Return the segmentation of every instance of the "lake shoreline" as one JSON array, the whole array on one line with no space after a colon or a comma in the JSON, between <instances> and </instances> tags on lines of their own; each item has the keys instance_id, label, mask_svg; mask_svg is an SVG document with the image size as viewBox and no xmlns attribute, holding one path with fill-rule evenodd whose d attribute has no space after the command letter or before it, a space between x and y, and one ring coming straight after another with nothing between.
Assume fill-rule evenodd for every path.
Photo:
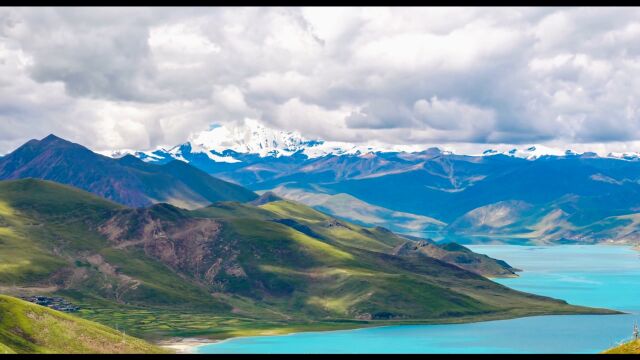
<instances>
[{"instance_id":1,"label":"lake shoreline","mask_svg":"<svg viewBox=\"0 0 640 360\"><path fill-rule=\"evenodd\" d=\"M438 325L439 326L469 324L511 320L535 317L556 316L569 316L592 315L596 316L619 315L626 315L626 313L617 310L605 309L595 309L604 311L600 312L570 313L543 313L519 316L517 315L511 316L502 314L482 319L466 319L458 321L454 319L445 322L432 320L414 321L391 322L375 324L363 324L359 326L320 330L311 328L307 330L292 329L280 328L266 330L262 333L247 335L230 336L218 339L196 338L174 338L157 342L157 345L163 347L174 350L179 354L196 354L199 347L214 344L218 344L233 340L244 338L287 336L301 334L324 333L331 333L345 331L352 331L369 329L402 326Z\"/></svg>"},{"instance_id":2,"label":"lake shoreline","mask_svg":"<svg viewBox=\"0 0 640 360\"><path fill-rule=\"evenodd\" d=\"M158 346L175 351L177 355L178 354L193 354L197 352L193 351L199 346L211 344L216 343L222 340L217 340L201 338L188 338L174 338L160 341L155 344Z\"/></svg>"}]
</instances>

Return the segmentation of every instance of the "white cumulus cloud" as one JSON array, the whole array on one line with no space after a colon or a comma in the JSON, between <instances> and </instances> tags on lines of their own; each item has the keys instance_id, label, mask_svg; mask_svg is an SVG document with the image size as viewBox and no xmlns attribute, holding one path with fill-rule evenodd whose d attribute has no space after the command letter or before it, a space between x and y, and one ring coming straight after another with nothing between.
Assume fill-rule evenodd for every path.
<instances>
[{"instance_id":1,"label":"white cumulus cloud","mask_svg":"<svg viewBox=\"0 0 640 360\"><path fill-rule=\"evenodd\" d=\"M247 8L0 8L0 153L6 153L27 140L54 133L101 151L118 148L148 149L174 145L215 124L242 123L249 117L272 127L301 132L306 137L321 137L329 141L376 142L399 145L442 144L461 148L490 147L494 144L545 143L562 148L583 148L587 146L626 152L640 142L640 8L634 8Z\"/></svg>"}]
</instances>

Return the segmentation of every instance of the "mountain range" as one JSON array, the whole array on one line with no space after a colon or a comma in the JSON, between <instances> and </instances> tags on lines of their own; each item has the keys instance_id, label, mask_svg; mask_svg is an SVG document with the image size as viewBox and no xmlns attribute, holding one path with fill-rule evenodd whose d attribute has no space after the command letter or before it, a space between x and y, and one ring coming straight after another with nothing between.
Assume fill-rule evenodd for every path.
<instances>
[{"instance_id":1,"label":"mountain range","mask_svg":"<svg viewBox=\"0 0 640 360\"><path fill-rule=\"evenodd\" d=\"M257 192L271 191L304 203L343 219L363 224L381 225L406 234L454 240L465 243L618 243L637 244L640 240L638 222L640 207L640 160L635 153L599 155L587 152L560 151L539 145L501 152L490 149L479 155L460 155L434 148L417 151L366 148L349 144L307 140L293 132L280 132L257 125L253 128L227 129L219 127L196 135L190 141L166 151L161 149L153 152L130 152L147 163L164 164L179 159L223 180L239 184Z\"/></svg>"},{"instance_id":2,"label":"mountain range","mask_svg":"<svg viewBox=\"0 0 640 360\"><path fill-rule=\"evenodd\" d=\"M122 149L104 153L112 157L121 157L128 154L153 162L162 161L172 158L189 162L199 158L219 163L238 163L252 156L277 158L282 157L301 156L309 159L332 155L360 155L368 153L407 152L420 152L426 149L419 145L392 145L377 143L364 145L345 142L306 138L297 131L286 131L269 128L255 120L248 119L241 125L212 126L208 131L195 132L186 142L167 149L160 147L150 151ZM502 145L469 155L484 156L502 155L532 160L546 156L583 155L588 156L599 156L594 152L579 153L569 149L561 149L538 144L515 147ZM640 160L640 152L608 152L602 157L629 160ZM446 151L435 147L429 149L448 154L455 154L451 151Z\"/></svg>"}]
</instances>

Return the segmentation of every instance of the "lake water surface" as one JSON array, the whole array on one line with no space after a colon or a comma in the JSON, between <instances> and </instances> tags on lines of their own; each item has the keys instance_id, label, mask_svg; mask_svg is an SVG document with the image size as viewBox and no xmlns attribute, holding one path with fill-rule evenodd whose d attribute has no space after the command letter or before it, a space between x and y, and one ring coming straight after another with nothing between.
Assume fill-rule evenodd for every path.
<instances>
[{"instance_id":1,"label":"lake water surface","mask_svg":"<svg viewBox=\"0 0 640 360\"><path fill-rule=\"evenodd\" d=\"M278 336L262 336L231 339L195 348L198 353L596 353L612 346L617 342L630 337L634 320L640 320L640 253L628 247L589 245L572 245L547 247L504 245L469 245L474 251L507 261L510 265L524 270L519 278L496 280L504 285L520 290L562 299L573 304L621 310L631 314L625 315L581 315L543 316L465 324L433 325L407 325L324 332L301 333Z\"/></svg>"}]
</instances>

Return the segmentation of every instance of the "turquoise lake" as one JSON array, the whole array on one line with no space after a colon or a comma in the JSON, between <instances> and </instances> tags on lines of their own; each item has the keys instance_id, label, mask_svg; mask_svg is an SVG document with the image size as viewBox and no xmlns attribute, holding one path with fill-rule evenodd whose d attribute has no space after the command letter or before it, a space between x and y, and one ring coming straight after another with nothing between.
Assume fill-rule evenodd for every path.
<instances>
[{"instance_id":1,"label":"turquoise lake","mask_svg":"<svg viewBox=\"0 0 640 360\"><path fill-rule=\"evenodd\" d=\"M336 331L300 333L280 336L267 336L236 338L195 348L198 353L598 353L631 336L633 321L640 320L640 253L628 247L589 245L572 245L547 247L504 245L469 245L474 251L507 261L510 265L524 270L518 278L496 280L501 283L515 289L562 299L573 304L621 310L630 314L622 315L581 315L543 316L465 324L435 325L407 325Z\"/></svg>"}]
</instances>

